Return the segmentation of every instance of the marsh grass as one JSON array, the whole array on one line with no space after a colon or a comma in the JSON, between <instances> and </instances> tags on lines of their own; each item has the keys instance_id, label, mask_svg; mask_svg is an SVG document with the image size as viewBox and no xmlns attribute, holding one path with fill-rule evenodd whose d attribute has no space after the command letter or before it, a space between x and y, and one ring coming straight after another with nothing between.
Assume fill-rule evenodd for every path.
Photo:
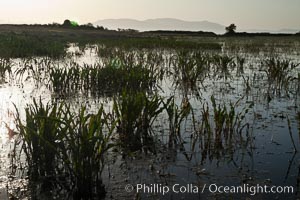
<instances>
[{"instance_id":1,"label":"marsh grass","mask_svg":"<svg viewBox=\"0 0 300 200\"><path fill-rule=\"evenodd\" d=\"M121 38L117 38L111 39L112 38L98 40L98 45L106 47L104 48L109 48L120 47L127 50L138 49L138 50L149 49L191 49L195 50L199 49L206 50L221 50L221 46L219 42L211 41L205 41L197 42L190 40L181 40L183 39L156 37L135 37L137 38L131 37L119 37Z\"/></svg>"},{"instance_id":2,"label":"marsh grass","mask_svg":"<svg viewBox=\"0 0 300 200\"><path fill-rule=\"evenodd\" d=\"M1 58L0 56L0 83L5 80L6 75L8 75L10 77L12 74L12 68L13 64L11 59L9 58Z\"/></svg>"},{"instance_id":3,"label":"marsh grass","mask_svg":"<svg viewBox=\"0 0 300 200\"><path fill-rule=\"evenodd\" d=\"M199 91L204 81L207 77L210 71L209 66L210 61L209 60L209 55L201 53L200 51L191 51L183 50L177 52L171 59L170 63L174 68L172 71L174 83L173 83L176 87L180 86L187 96L188 91L195 92L199 97Z\"/></svg>"},{"instance_id":4,"label":"marsh grass","mask_svg":"<svg viewBox=\"0 0 300 200\"><path fill-rule=\"evenodd\" d=\"M104 64L99 63L93 64L79 64L73 61L68 62L58 63L51 59L47 58L29 58L23 59L19 62L19 66L14 73L17 80L20 85L24 85L25 82L32 81L37 89L44 85L56 94L65 95L82 93L85 94L90 94L94 96L114 94L119 93L124 89L134 89L138 91L146 90L151 91L157 84L159 77L163 76L159 73L165 73L160 68L156 68L156 62L161 62L153 58L147 54L140 54L139 61L136 54L121 55L120 57L108 59L108 62ZM3 72L5 67L6 71L11 69L6 67L8 63L3 61ZM142 57L148 59L143 61Z\"/></svg>"},{"instance_id":5,"label":"marsh grass","mask_svg":"<svg viewBox=\"0 0 300 200\"><path fill-rule=\"evenodd\" d=\"M79 64L73 62L64 67L55 66L50 69L50 89L52 86L53 92L67 94L72 92L75 93L81 92L87 94L91 94L94 96L114 94L122 92L125 89L133 89L137 91L147 90L151 91L156 84L160 70L159 72L151 61L137 60L137 54L127 54L123 53L118 53L118 57L107 59L104 63L88 64L79 65ZM142 53L141 57L145 57L146 55Z\"/></svg>"},{"instance_id":6,"label":"marsh grass","mask_svg":"<svg viewBox=\"0 0 300 200\"><path fill-rule=\"evenodd\" d=\"M67 165L67 169L71 172L71 180L74 180L73 197L75 199L84 199L103 198L105 195L104 183L102 181L101 174L105 164L104 155L110 148L114 146L111 142L110 139L115 127L115 123L111 121L110 116L104 112L103 106L102 105L96 114L86 114L86 108L82 107L79 111L79 114L76 116L68 120L68 124L73 124L72 129L65 137L65 145L62 146L61 151L64 160Z\"/></svg>"},{"instance_id":7,"label":"marsh grass","mask_svg":"<svg viewBox=\"0 0 300 200\"><path fill-rule=\"evenodd\" d=\"M113 113L117 124L117 134L118 132L121 147L132 152L142 150L146 152L155 152L155 135L152 129L152 125L154 121L163 110L163 107L161 107L162 100L160 96L156 95L149 97L143 92L136 92L128 91L124 90L119 98L114 99L113 109Z\"/></svg>"},{"instance_id":8,"label":"marsh grass","mask_svg":"<svg viewBox=\"0 0 300 200\"><path fill-rule=\"evenodd\" d=\"M57 166L59 162L56 156L58 153L57 145L56 141L60 141L62 136L60 131L62 123L63 122L59 120L62 116L62 105L58 106L54 105L52 108L48 103L45 107L41 101L37 103L34 99L33 105L29 106L25 109L26 121L22 123L20 115L17 109L16 121L18 130L18 134L20 141L21 147L26 156L26 162L29 168L28 173L32 181L35 182L42 178L48 181L45 182L46 187L49 187L49 183L48 180L52 179L56 172ZM50 179L46 179L47 176Z\"/></svg>"},{"instance_id":9,"label":"marsh grass","mask_svg":"<svg viewBox=\"0 0 300 200\"><path fill-rule=\"evenodd\" d=\"M249 130L250 125L246 122L244 120L249 110L253 105L250 105L239 112L237 110L237 106L240 100L234 104L230 103L228 107L224 104L217 104L214 96L211 96L212 112L210 110L208 104L203 104L203 107L201 113L202 118L197 132L198 136L197 137L201 138L201 142L200 146L202 149L203 158L206 158L208 156L212 157L216 156L218 157L222 155L224 150L231 152L233 152L237 145L244 146L251 142L251 136Z\"/></svg>"},{"instance_id":10,"label":"marsh grass","mask_svg":"<svg viewBox=\"0 0 300 200\"><path fill-rule=\"evenodd\" d=\"M44 38L39 36L35 36L24 34L9 33L11 34L0 34L0 56L8 58L22 58L38 56L46 56L54 58L62 58L65 54L66 43L57 41L53 39L49 41L49 38Z\"/></svg>"},{"instance_id":11,"label":"marsh grass","mask_svg":"<svg viewBox=\"0 0 300 200\"><path fill-rule=\"evenodd\" d=\"M64 65L63 67L55 66L50 69L50 73L49 75L50 81L49 87L55 92L59 94L65 94L74 93L78 92L81 88L80 78L82 73L82 68L77 63L73 62L72 62L68 65Z\"/></svg>"},{"instance_id":12,"label":"marsh grass","mask_svg":"<svg viewBox=\"0 0 300 200\"><path fill-rule=\"evenodd\" d=\"M104 198L105 194L104 184L102 182L101 173L105 164L104 159L104 155L112 146L110 139L114 129L114 124L109 120L109 116L104 111L102 105L96 114L87 114L85 107L81 107L77 115L70 111L70 107L63 103L59 104L45 105L40 101L34 100L32 105L25 108L26 120L22 121L18 108L16 118L17 132L16 149L20 146L22 151L14 151L18 152L13 162L17 165L23 152L25 154L27 170L32 195L36 198L43 194L47 194L51 196L62 195L58 193L64 193L63 197L70 196L74 199L100 199Z\"/></svg>"},{"instance_id":13,"label":"marsh grass","mask_svg":"<svg viewBox=\"0 0 300 200\"><path fill-rule=\"evenodd\" d=\"M238 77L244 74L244 70L246 59L247 58L238 55L237 57L236 55L236 60L237 74L236 74Z\"/></svg>"},{"instance_id":14,"label":"marsh grass","mask_svg":"<svg viewBox=\"0 0 300 200\"><path fill-rule=\"evenodd\" d=\"M286 59L283 60L279 58L275 58L274 57L263 60L261 66L261 70L265 72L267 76L268 84L268 89L270 93L276 94L280 95L283 92L289 93L289 90L293 81L297 79L299 77L294 76L295 71L298 67L300 63L295 63L290 60Z\"/></svg>"},{"instance_id":15,"label":"marsh grass","mask_svg":"<svg viewBox=\"0 0 300 200\"><path fill-rule=\"evenodd\" d=\"M231 78L232 77L231 73L233 70L235 66L234 59L235 58L227 55L222 55L214 54L216 55L212 56L212 61L214 68L214 76L220 79L224 78L224 81Z\"/></svg>"},{"instance_id":16,"label":"marsh grass","mask_svg":"<svg viewBox=\"0 0 300 200\"><path fill-rule=\"evenodd\" d=\"M33 100L33 104L25 107L25 121L22 116L23 110L16 110L17 137L13 160L16 165L22 161L22 154L25 158L25 165L20 168L27 173L32 195L43 200L43 195L63 199L104 199L105 190L101 175L106 162L106 153L113 147L117 147L114 152L121 153L121 158L137 153L145 155L152 153L158 155L160 150L158 146L164 149L168 145L171 151L178 150L185 156L190 153L182 151L191 143L194 155L200 151L202 161L222 158L227 159L229 154L232 158L235 152L248 147L252 144L251 126L248 122L247 115L252 105L240 107L241 99L235 103L219 101L213 96L205 102L205 95L211 91L197 92L203 88L208 88L215 92L215 82L219 80L225 89L233 82L238 84L243 81L242 89L237 85L234 95L240 95L241 90L248 95L250 90L257 96L246 96L254 100L260 93L260 86L265 85L263 73L267 74L270 91L288 89L296 82L299 91L299 73L293 73L299 65L278 58L264 61L261 66L264 72L251 74L257 68L251 68L240 50L233 49L237 54L229 54L217 52L204 52L196 42L182 42L178 39L138 38L101 39L95 49L100 57L95 64L81 64L71 61L73 57L58 61L49 57L31 58L22 58L15 74L21 84L31 79L37 88L46 85L51 92L62 95L70 94L73 101L81 101L82 96L93 99L93 103L87 102L92 108L105 97L111 97L113 106L101 105L92 115L85 106L81 106L74 112L69 104L63 103L44 104L40 101ZM0 59L1 75L5 76L11 73L8 64L12 61L5 57ZM86 51L84 42L72 56L81 59ZM176 94L178 87L183 94L181 102L174 96L167 93ZM257 45L249 46L249 51L256 49ZM194 98L195 90L200 98ZM221 93L230 98L232 94ZM158 123L162 131L157 131ZM166 131L168 136L160 135ZM207 48L214 48L215 44ZM105 111L111 109L109 114ZM20 169L14 166L14 170Z\"/></svg>"},{"instance_id":17,"label":"marsh grass","mask_svg":"<svg viewBox=\"0 0 300 200\"><path fill-rule=\"evenodd\" d=\"M18 64L18 68L14 71L14 76L17 80L19 84L23 86L25 82L29 81L33 81L35 87L37 88L43 85L47 85L49 81L48 80L50 69L52 68L53 64L53 60L47 57L42 57L44 58L23 58Z\"/></svg>"},{"instance_id":18,"label":"marsh grass","mask_svg":"<svg viewBox=\"0 0 300 200\"><path fill-rule=\"evenodd\" d=\"M190 104L187 99L183 99L181 106L176 105L174 96L170 96L166 101L165 103L163 100L164 109L167 113L169 124L169 139L168 144L170 148L177 144L182 144L183 140L181 134L181 127L183 120L187 118L190 113L192 113L192 108Z\"/></svg>"}]
</instances>

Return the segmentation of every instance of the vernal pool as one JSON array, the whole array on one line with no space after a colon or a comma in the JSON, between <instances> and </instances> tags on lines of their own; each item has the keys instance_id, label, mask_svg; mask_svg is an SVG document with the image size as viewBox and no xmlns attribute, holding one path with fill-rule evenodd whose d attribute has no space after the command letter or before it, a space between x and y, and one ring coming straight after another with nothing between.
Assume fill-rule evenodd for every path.
<instances>
[{"instance_id":1,"label":"vernal pool","mask_svg":"<svg viewBox=\"0 0 300 200\"><path fill-rule=\"evenodd\" d=\"M54 178L46 169L41 168L43 157L40 153L37 166L26 161L34 159L25 153L23 144L31 144L27 137L20 137L20 123L16 121L17 115L23 123L25 130L29 133L29 114L25 112L37 101L42 105L65 105L60 114L64 116L72 116L68 120L77 119L80 108L83 106L88 117L96 115L103 104L103 118L107 126L103 132L108 133L112 127L105 154L101 155L102 174L101 179L106 191L105 199L196 199L201 198L210 199L247 198L260 199L264 198L295 199L299 196L299 140L300 118L299 103L300 81L299 69L300 57L294 50L285 50L297 46L264 48L258 51L242 46L237 50L228 44L220 51L191 50L183 49L125 49L118 47L108 49L102 45L92 45L82 50L72 44L65 59L56 60L44 57L20 59L9 59L11 73L6 71L0 83L0 133L1 151L0 186L6 190L13 196L21 198L57 198L72 199L77 194L64 187L65 182L72 183L73 172L77 176L74 169L69 175L63 165L73 166L74 159L64 163L68 153L60 152L54 158L61 162L52 173L62 176ZM55 140L58 150L62 145L72 156L71 148L77 148L80 153L81 146L72 146L69 140L72 136L67 134L59 140ZM268 187L276 186L276 192L267 191L254 193L255 186ZM38 168L35 180L26 172L34 167ZM42 192L45 186L42 182L47 179L51 183L47 194ZM64 123L57 125L60 131L67 127L65 119L56 119ZM285 186L291 186L294 191L288 192L283 190ZM74 191L81 191L76 184ZM86 170L77 170L84 175ZM42 118L37 115L34 122ZM81 122L74 120L74 126ZM54 187L59 179L59 187ZM84 145L84 141L76 144ZM40 140L46 140L39 135ZM236 187L241 192L235 192Z\"/></svg>"}]
</instances>

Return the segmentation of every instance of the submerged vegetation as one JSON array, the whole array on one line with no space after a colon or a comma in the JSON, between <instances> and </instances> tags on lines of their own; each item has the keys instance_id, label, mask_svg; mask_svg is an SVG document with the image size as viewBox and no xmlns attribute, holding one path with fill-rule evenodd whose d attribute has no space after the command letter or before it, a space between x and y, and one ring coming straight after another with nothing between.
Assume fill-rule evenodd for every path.
<instances>
[{"instance_id":1,"label":"submerged vegetation","mask_svg":"<svg viewBox=\"0 0 300 200\"><path fill-rule=\"evenodd\" d=\"M172 184L168 178L173 176L174 169L184 165L184 172L192 173L191 177L210 178L203 167L219 166L222 161L233 163L239 177L245 177L248 173L256 149L263 145L258 139L271 138L271 145L280 143L275 142L276 136L264 132L268 125L267 118L282 119L287 115L288 127L279 127L290 134L293 149L299 148L293 128L299 121L299 111L295 114L298 118L289 117L299 105L299 60L297 52L288 52L293 55L288 57L279 53L285 48L281 43L279 48L271 43L262 43L260 37L250 43L232 38L212 38L151 36L142 34L133 36L106 30L108 35L95 36L93 32L89 33L92 38L82 37L79 29L64 26L64 30L78 30L69 34L42 34L38 37L33 34L14 34L10 33L0 34L0 87L18 86L23 97L29 98L26 105L15 103L14 120L15 129L5 124L14 139L15 144L11 151L11 177L28 179L28 196L34 199L48 198L65 199L105 199L112 186L107 183L114 178L111 167L119 169L119 165L125 168L127 159L134 163L142 157L146 157L142 162L153 162L147 167L154 178ZM286 105L287 109L278 114L274 108L282 99L293 103ZM89 28L93 31L104 31L96 28ZM126 178L126 184L130 182L132 177ZM266 134L261 137L259 131ZM184 163L183 159L187 160L188 164Z\"/></svg>"}]
</instances>

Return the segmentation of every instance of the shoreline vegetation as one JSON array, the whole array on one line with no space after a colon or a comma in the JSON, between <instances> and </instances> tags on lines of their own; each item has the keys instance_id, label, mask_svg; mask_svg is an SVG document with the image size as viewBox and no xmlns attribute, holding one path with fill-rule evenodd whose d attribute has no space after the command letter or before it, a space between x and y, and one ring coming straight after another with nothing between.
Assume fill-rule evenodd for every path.
<instances>
[{"instance_id":1,"label":"shoreline vegetation","mask_svg":"<svg viewBox=\"0 0 300 200\"><path fill-rule=\"evenodd\" d=\"M33 33L31 34L37 33L46 32L54 34L58 34L67 33L71 31L77 34L84 32L93 36L101 36L99 35L105 36L109 35L113 37L114 36L129 36L134 37L132 36L139 37L153 35L153 36L166 35L173 35L200 36L215 37L234 36L294 36L300 36L300 31L296 33L281 33L259 32L230 32L230 31L223 34L217 34L213 32L209 31L192 31L170 30L158 30L144 31L140 31L133 29L127 28L129 29L122 29L114 30L108 29L102 26L95 26L90 23L84 25L80 25L74 26L73 25L67 26L63 24L54 23L52 24L0 24L0 34L5 33Z\"/></svg>"},{"instance_id":2,"label":"shoreline vegetation","mask_svg":"<svg viewBox=\"0 0 300 200\"><path fill-rule=\"evenodd\" d=\"M54 58L63 58L65 55L65 50L70 43L74 43L83 48L90 44L101 43L108 47L113 47L120 46L129 49L135 48L140 49L163 48L172 48L179 47L189 49L216 50L221 50L224 41L230 40L231 41L243 39L248 40L248 39L255 40L257 44L264 42L266 38L276 39L277 37L281 39L292 40L300 38L300 33L292 34L281 33L277 34L269 33L257 33L235 32L236 27L233 23L226 29L226 33L219 35L212 32L198 31L172 31L162 30L141 32L131 29L109 30L101 26L94 27L91 23L83 25L79 25L66 19L63 24L54 23L46 25L38 24L31 25L23 24L0 24L0 56L5 58L23 58L33 56L46 56ZM233 25L233 29L229 28Z\"/></svg>"}]
</instances>

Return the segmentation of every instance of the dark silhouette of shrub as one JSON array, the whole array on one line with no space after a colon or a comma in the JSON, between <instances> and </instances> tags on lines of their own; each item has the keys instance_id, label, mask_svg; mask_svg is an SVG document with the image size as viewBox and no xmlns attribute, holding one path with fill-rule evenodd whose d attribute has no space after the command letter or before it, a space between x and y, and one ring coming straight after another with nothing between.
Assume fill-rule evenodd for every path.
<instances>
[{"instance_id":1,"label":"dark silhouette of shrub","mask_svg":"<svg viewBox=\"0 0 300 200\"><path fill-rule=\"evenodd\" d=\"M97 25L96 29L97 28L99 30L104 30L106 29L102 26Z\"/></svg>"},{"instance_id":2,"label":"dark silhouette of shrub","mask_svg":"<svg viewBox=\"0 0 300 200\"><path fill-rule=\"evenodd\" d=\"M237 28L235 24L231 24L225 28L226 32L226 34L234 34L236 30L236 28Z\"/></svg>"},{"instance_id":3,"label":"dark silhouette of shrub","mask_svg":"<svg viewBox=\"0 0 300 200\"><path fill-rule=\"evenodd\" d=\"M79 24L75 21L71 21L67 19L66 19L62 25L64 27L79 27Z\"/></svg>"},{"instance_id":4,"label":"dark silhouette of shrub","mask_svg":"<svg viewBox=\"0 0 300 200\"><path fill-rule=\"evenodd\" d=\"M81 28L90 29L95 29L94 25L92 23L88 23L80 26Z\"/></svg>"},{"instance_id":5,"label":"dark silhouette of shrub","mask_svg":"<svg viewBox=\"0 0 300 200\"><path fill-rule=\"evenodd\" d=\"M71 27L72 25L70 20L66 19L63 23L62 26L67 27Z\"/></svg>"}]
</instances>

